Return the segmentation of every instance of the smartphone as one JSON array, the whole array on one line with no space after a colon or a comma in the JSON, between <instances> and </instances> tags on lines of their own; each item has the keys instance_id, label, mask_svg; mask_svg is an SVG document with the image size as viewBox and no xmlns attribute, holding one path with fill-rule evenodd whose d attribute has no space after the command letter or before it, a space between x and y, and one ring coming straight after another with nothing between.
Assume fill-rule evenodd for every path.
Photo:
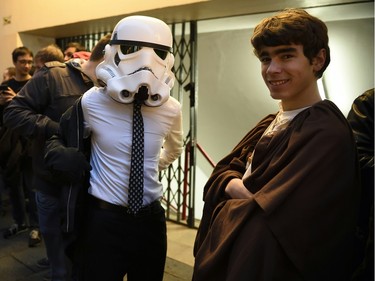
<instances>
[{"instance_id":1,"label":"smartphone","mask_svg":"<svg viewBox=\"0 0 375 281\"><path fill-rule=\"evenodd\" d=\"M0 85L0 91L4 91L8 89L8 86L6 85Z\"/></svg>"}]
</instances>

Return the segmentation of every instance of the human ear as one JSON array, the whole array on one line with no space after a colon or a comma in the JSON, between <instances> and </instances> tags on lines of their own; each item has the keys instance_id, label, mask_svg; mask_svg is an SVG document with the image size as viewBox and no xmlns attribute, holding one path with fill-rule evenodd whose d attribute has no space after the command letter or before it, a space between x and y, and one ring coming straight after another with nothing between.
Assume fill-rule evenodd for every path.
<instances>
[{"instance_id":1,"label":"human ear","mask_svg":"<svg viewBox=\"0 0 375 281\"><path fill-rule=\"evenodd\" d=\"M313 59L312 63L313 67L315 73L320 71L324 65L326 60L326 51L325 49L321 49L318 53Z\"/></svg>"}]
</instances>

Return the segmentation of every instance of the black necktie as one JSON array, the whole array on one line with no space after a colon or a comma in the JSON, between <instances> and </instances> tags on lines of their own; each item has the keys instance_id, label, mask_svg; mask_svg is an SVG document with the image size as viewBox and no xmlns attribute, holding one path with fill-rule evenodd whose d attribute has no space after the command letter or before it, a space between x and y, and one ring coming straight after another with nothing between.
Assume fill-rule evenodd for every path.
<instances>
[{"instance_id":1,"label":"black necktie","mask_svg":"<svg viewBox=\"0 0 375 281\"><path fill-rule=\"evenodd\" d=\"M129 192L128 196L129 212L133 214L136 214L142 206L143 200L143 191L144 173L143 169L144 161L144 129L143 120L141 112L141 106L143 102L139 100L135 100L133 106L133 133L132 144L131 163L129 183Z\"/></svg>"}]
</instances>

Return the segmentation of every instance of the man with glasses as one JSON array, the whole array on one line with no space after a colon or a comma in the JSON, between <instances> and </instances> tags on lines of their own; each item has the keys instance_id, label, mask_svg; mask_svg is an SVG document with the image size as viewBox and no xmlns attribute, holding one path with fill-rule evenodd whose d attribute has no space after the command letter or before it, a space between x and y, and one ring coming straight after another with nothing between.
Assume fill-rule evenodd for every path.
<instances>
[{"instance_id":1,"label":"man with glasses","mask_svg":"<svg viewBox=\"0 0 375 281\"><path fill-rule=\"evenodd\" d=\"M13 63L15 67L15 76L3 83L9 87L8 90L2 91L2 96L5 102L9 102L16 94L28 81L32 77L31 72L33 64L33 55L32 51L27 48L28 47L19 47L15 49L12 53L12 57Z\"/></svg>"},{"instance_id":2,"label":"man with glasses","mask_svg":"<svg viewBox=\"0 0 375 281\"><path fill-rule=\"evenodd\" d=\"M25 196L24 191L28 193L28 189L23 187L26 183L22 183L22 171L21 161L26 143L25 139L16 136L12 133L12 149L8 153L12 153L12 157L7 159L6 163L2 163L4 183L9 190L9 197L12 209L12 215L14 222L3 234L3 238L7 239L23 232L27 231L26 212ZM9 87L5 90L1 91L0 97L1 117L1 127L3 127L2 117L2 113L4 109L14 97L32 77L31 72L33 64L33 54L31 50L24 46L15 49L12 53L12 58L15 69L15 76L1 84ZM0 136L9 137L4 136L6 128L1 129ZM2 153L2 158L2 162L6 162L5 161ZM9 136L9 131L7 135Z\"/></svg>"}]
</instances>

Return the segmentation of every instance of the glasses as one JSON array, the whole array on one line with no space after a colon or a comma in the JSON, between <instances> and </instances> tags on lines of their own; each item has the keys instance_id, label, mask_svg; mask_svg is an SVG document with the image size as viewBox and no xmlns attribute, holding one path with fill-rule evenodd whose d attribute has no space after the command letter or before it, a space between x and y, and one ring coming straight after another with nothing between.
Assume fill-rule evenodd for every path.
<instances>
[{"instance_id":1,"label":"glasses","mask_svg":"<svg viewBox=\"0 0 375 281\"><path fill-rule=\"evenodd\" d=\"M33 61L31 60L19 60L16 62L18 62L23 65L27 65L26 64L32 65L33 63Z\"/></svg>"},{"instance_id":2,"label":"glasses","mask_svg":"<svg viewBox=\"0 0 375 281\"><path fill-rule=\"evenodd\" d=\"M120 45L120 49L123 54L126 55L137 52L143 48L143 46L131 45L122 45L124 44ZM153 48L154 51L157 55L159 57L163 60L166 58L169 52L169 51Z\"/></svg>"}]
</instances>

